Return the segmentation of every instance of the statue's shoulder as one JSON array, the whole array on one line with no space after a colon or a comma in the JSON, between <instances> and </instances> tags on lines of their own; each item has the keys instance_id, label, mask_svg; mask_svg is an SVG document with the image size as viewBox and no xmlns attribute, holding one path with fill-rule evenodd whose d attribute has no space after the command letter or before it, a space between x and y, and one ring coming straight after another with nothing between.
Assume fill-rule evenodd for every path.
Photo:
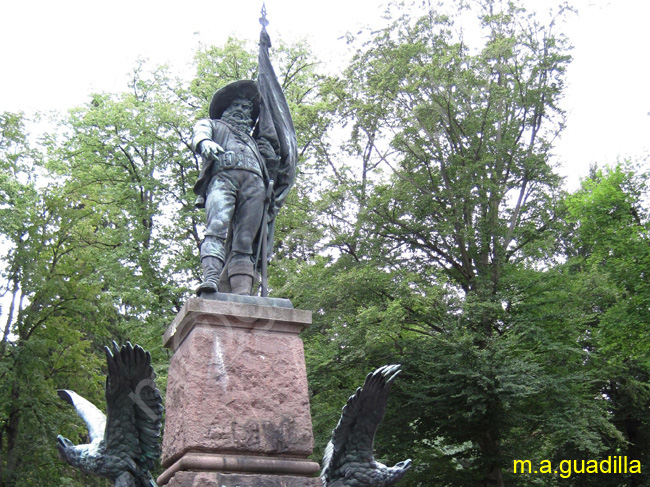
<instances>
[{"instance_id":1,"label":"statue's shoulder","mask_svg":"<svg viewBox=\"0 0 650 487\"><path fill-rule=\"evenodd\" d=\"M220 119L212 119L211 122L212 123L214 127L218 127L222 128L226 130L231 130L230 126L225 122Z\"/></svg>"},{"instance_id":2,"label":"statue's shoulder","mask_svg":"<svg viewBox=\"0 0 650 487\"><path fill-rule=\"evenodd\" d=\"M226 123L219 119L211 119L210 122L212 126L213 132L214 137L220 139L224 139L230 135L233 131L231 127Z\"/></svg>"}]
</instances>

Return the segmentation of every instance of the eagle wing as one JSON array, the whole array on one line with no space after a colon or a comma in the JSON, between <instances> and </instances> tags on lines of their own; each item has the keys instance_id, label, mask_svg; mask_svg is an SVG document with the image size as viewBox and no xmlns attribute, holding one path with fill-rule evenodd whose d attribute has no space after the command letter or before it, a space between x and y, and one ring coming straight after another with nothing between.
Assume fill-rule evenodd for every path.
<instances>
[{"instance_id":1,"label":"eagle wing","mask_svg":"<svg viewBox=\"0 0 650 487\"><path fill-rule=\"evenodd\" d=\"M137 344L134 348L129 342L120 348L114 341L112 351L105 346L108 368L108 373L106 387L107 421L104 440L106 445L106 454L118 456L126 460L130 460L143 470L151 470L160 455L159 441L163 409L161 395L154 382L155 376L151 362L151 355Z\"/></svg>"},{"instance_id":2,"label":"eagle wing","mask_svg":"<svg viewBox=\"0 0 650 487\"><path fill-rule=\"evenodd\" d=\"M338 424L334 430L323 459L323 470L321 476L326 485L340 475L342 469L347 463L354 462L366 463L374 461L373 448L374 437L378 426L385 414L388 396L393 380L400 371L400 364L384 366L367 375L363 387L357 389L356 393L350 397L344 407Z\"/></svg>"},{"instance_id":3,"label":"eagle wing","mask_svg":"<svg viewBox=\"0 0 650 487\"><path fill-rule=\"evenodd\" d=\"M91 442L104 437L106 420L106 416L97 407L87 400L73 391L67 390L57 390L58 396L69 404L74 406L79 416L83 419L87 426Z\"/></svg>"}]
</instances>

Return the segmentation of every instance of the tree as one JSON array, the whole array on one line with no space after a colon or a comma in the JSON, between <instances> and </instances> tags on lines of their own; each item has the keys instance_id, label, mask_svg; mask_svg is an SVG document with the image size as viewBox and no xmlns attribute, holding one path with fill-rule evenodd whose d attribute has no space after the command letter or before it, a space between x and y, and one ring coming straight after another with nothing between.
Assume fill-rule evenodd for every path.
<instances>
[{"instance_id":1,"label":"tree","mask_svg":"<svg viewBox=\"0 0 650 487\"><path fill-rule=\"evenodd\" d=\"M46 174L39 165L40 154L28 146L23 115L4 113L1 118L2 138L0 142L2 190L1 226L0 233L4 245L8 250L3 262L2 278L6 286L2 295L9 294L9 309L4 320L0 352L0 486L14 486L20 479L35 485L46 483L53 477L65 478L54 474L56 454L51 443L57 427L70 427L69 413L56 406L56 385L75 383L80 390L95 389L102 383L98 380L98 366L91 352L93 339L104 341L107 336L105 319L110 323L110 310L106 308L106 302L96 298L101 292L92 265L88 265L88 255L92 253L96 242L86 223L87 213L69 202L56 187L45 187Z\"/></svg>"},{"instance_id":2,"label":"tree","mask_svg":"<svg viewBox=\"0 0 650 487\"><path fill-rule=\"evenodd\" d=\"M324 424L335 422L334 402L341 404L364 373L383 363L402 362L405 371L396 384L394 395L404 407L386 419L390 426L378 438L384 452L393 450L397 459L417 451L419 468L405 482L421 486L434 480L442 485L504 485L516 455L556 454L565 446L596 454L621 438L607 421L606 405L592 401L599 388L585 363L584 326L577 321L566 325L560 307L539 308L531 305L559 298L562 271L548 272L561 253L564 208L560 177L552 170L551 143L563 127L562 96L565 68L570 59L565 38L555 31L566 10L561 9L546 23L512 3L481 1L454 17L428 6L421 15L403 14L383 29L372 31L372 38L361 47L346 74L350 88L334 91L342 100L336 116L349 127L349 140L329 172L329 186L316 202L325 231L322 243L325 255L300 268L285 289L298 305L316 310L315 325L306 337L316 425L320 445L327 433ZM473 46L459 26L475 13L485 42ZM583 420L569 420L578 410ZM568 293L572 285L566 282L561 292ZM322 154L322 168L330 163Z\"/></svg>"},{"instance_id":3,"label":"tree","mask_svg":"<svg viewBox=\"0 0 650 487\"><path fill-rule=\"evenodd\" d=\"M645 356L649 347L649 338L643 325L650 323L650 285L646 277L647 270L650 266L650 244L648 238L649 221L647 201L649 174L638 165L626 163L607 170L593 169L589 178L583 181L582 188L569 199L572 220L576 222L577 228L573 243L583 268L605 273L609 281L617 287L619 294L614 305L607 308L603 319L606 324L601 331L607 347L604 351L613 365L621 365L621 361L634 360Z\"/></svg>"},{"instance_id":4,"label":"tree","mask_svg":"<svg viewBox=\"0 0 650 487\"><path fill-rule=\"evenodd\" d=\"M172 253L186 245L174 230L175 212L186 191L182 175L187 163L176 135L188 125L173 102L164 69L145 72L140 64L135 71L130 93L119 95L94 95L86 106L73 110L57 134L39 134L38 151L27 148L25 137L15 137L10 153L16 154L7 173L7 225L2 234L11 244L4 277L12 294L9 316L3 328L0 383L6 458L2 485L13 486L18 479L38 481L79 477L78 473L52 475L58 465L53 440L59 432L85 435L56 396L56 388L72 388L102 403L102 347L113 339L121 343L130 340L146 346L158 360L157 371L166 371L165 354L159 340L174 311L180 309L184 278L190 273L186 264L182 275ZM16 125L15 133L22 134L22 127Z\"/></svg>"},{"instance_id":5,"label":"tree","mask_svg":"<svg viewBox=\"0 0 650 487\"><path fill-rule=\"evenodd\" d=\"M583 181L582 186L568 201L571 218L577 228L572 241L574 250L570 264L595 283L589 295L592 304L590 330L593 337L593 354L601 364L603 372L602 394L608 400L612 421L627 441L618 447L617 454L646 463L650 458L650 451L647 446L650 435L648 409L650 405L650 360L648 334L650 327L650 286L646 275L650 267L650 222L647 199L650 192L649 175L642 165L627 162L604 170L593 167L589 177ZM643 471L641 475L629 475L628 486L646 485L648 477Z\"/></svg>"}]
</instances>

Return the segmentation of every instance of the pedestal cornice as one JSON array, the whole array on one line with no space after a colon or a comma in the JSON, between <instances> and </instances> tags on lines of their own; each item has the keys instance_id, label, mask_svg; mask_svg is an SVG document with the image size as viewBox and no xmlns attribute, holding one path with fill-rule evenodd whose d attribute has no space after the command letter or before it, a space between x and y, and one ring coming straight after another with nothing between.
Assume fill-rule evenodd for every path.
<instances>
[{"instance_id":1,"label":"pedestal cornice","mask_svg":"<svg viewBox=\"0 0 650 487\"><path fill-rule=\"evenodd\" d=\"M311 311L246 303L209 300L197 298L190 298L163 335L163 345L175 351L193 328L198 325L207 325L251 329L298 334L312 323L312 315Z\"/></svg>"}]
</instances>

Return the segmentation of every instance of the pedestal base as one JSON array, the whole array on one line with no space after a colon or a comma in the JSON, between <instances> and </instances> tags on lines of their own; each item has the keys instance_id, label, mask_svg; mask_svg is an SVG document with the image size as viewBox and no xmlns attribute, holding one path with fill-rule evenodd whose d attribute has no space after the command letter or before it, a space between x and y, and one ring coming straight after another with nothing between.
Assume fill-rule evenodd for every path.
<instances>
[{"instance_id":1,"label":"pedestal base","mask_svg":"<svg viewBox=\"0 0 650 487\"><path fill-rule=\"evenodd\" d=\"M187 474L193 472L209 472L213 473L205 478L244 479L245 483L236 483L241 487L245 485L263 485L288 487L292 486L311 486L314 480L319 487L323 484L318 479L313 477L317 464L311 461L261 457L255 457L240 455L220 455L201 453L190 453L185 455L165 471L157 480L160 485L166 484L170 486L179 485L185 485L186 480L181 479L196 478ZM219 487L230 484L218 483ZM263 483L257 483L261 479L265 479Z\"/></svg>"},{"instance_id":2,"label":"pedestal base","mask_svg":"<svg viewBox=\"0 0 650 487\"><path fill-rule=\"evenodd\" d=\"M322 481L318 478L303 478L284 476L251 475L241 474L230 474L209 472L183 471L174 476L167 487L322 487Z\"/></svg>"},{"instance_id":3,"label":"pedestal base","mask_svg":"<svg viewBox=\"0 0 650 487\"><path fill-rule=\"evenodd\" d=\"M284 307L275 307L246 303L191 298L164 335L164 344L174 351L170 364L166 400L166 418L161 461L166 470L158 479L158 484L174 487L231 486L307 487L320 486L320 480L314 477L320 466L307 458L313 451L313 438L308 396L303 345L298 335L311 321L311 312Z\"/></svg>"}]
</instances>

